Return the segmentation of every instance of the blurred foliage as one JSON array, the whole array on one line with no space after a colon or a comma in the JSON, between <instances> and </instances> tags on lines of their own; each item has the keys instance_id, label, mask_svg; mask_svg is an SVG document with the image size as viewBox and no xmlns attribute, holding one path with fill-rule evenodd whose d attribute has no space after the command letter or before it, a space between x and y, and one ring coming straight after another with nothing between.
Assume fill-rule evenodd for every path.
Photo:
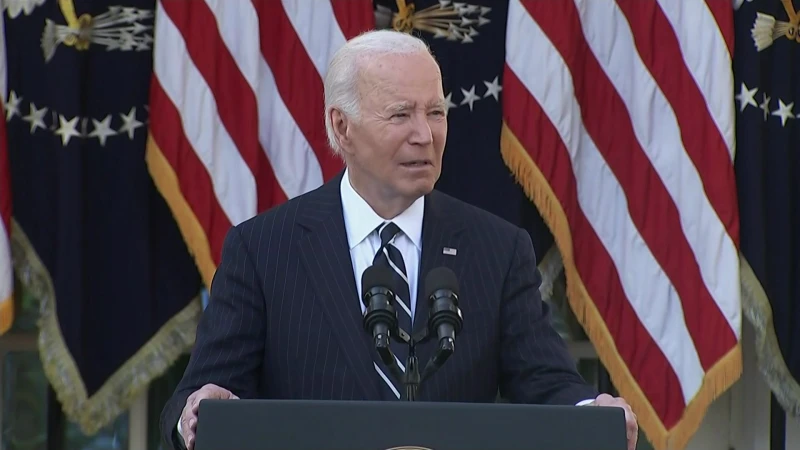
<instances>
[{"instance_id":1,"label":"blurred foliage","mask_svg":"<svg viewBox=\"0 0 800 450\"><path fill-rule=\"evenodd\" d=\"M15 278L14 282L15 290L15 315L13 324L9 333L35 333L38 328L38 322L40 302L25 289L19 279Z\"/></svg>"},{"instance_id":2,"label":"blurred foliage","mask_svg":"<svg viewBox=\"0 0 800 450\"><path fill-rule=\"evenodd\" d=\"M49 412L48 385L34 340L34 346L31 350L0 352L3 358L2 371L2 428L0 432L0 448L7 450L47 450L48 431L47 426ZM127 450L128 438L128 413L121 416L111 425L93 436L85 436L74 423L66 422L64 429L63 441L65 450ZM38 329L39 301L27 292L19 281L15 279L15 319L9 334L20 336L34 336Z\"/></svg>"}]
</instances>

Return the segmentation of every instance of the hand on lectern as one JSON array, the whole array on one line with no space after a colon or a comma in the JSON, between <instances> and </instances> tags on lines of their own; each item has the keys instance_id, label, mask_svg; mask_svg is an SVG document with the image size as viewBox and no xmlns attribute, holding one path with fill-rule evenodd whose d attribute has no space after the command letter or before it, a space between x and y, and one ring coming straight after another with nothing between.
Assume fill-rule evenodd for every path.
<instances>
[{"instance_id":1,"label":"hand on lectern","mask_svg":"<svg viewBox=\"0 0 800 450\"><path fill-rule=\"evenodd\" d=\"M636 415L631 408L627 401L619 397L613 397L607 394L600 394L592 404L599 406L614 407L620 407L625 411L628 445L628 450L635 450L638 439L638 420Z\"/></svg>"},{"instance_id":2,"label":"hand on lectern","mask_svg":"<svg viewBox=\"0 0 800 450\"><path fill-rule=\"evenodd\" d=\"M200 401L206 399L238 399L238 397L228 390L212 384L207 384L193 393L188 397L180 419L180 431L185 444L188 450L193 450L197 423L197 417Z\"/></svg>"}]
</instances>

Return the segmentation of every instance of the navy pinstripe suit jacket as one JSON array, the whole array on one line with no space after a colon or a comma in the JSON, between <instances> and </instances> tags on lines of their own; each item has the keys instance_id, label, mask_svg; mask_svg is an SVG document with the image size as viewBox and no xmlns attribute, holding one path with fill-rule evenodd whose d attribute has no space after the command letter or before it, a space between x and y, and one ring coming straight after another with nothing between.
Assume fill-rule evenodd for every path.
<instances>
[{"instance_id":1,"label":"navy pinstripe suit jacket","mask_svg":"<svg viewBox=\"0 0 800 450\"><path fill-rule=\"evenodd\" d=\"M370 334L364 330L356 285L345 231L339 186L341 175L318 189L289 201L231 229L226 238L220 264L214 278L209 304L199 326L189 365L177 389L163 410L161 426L165 440L170 443L187 396L209 382L228 389L241 398L380 400L381 379L372 366L377 361ZM598 395L580 376L562 340L549 323L548 308L539 295L540 278L530 238L526 232L497 217L435 190L425 198L420 279L437 266L447 266L458 275L464 326L456 341L456 351L440 370L419 389L420 401L495 402L498 391L511 402L523 403L573 404ZM427 323L428 306L420 286L414 332ZM434 339L417 350L423 368L436 346ZM457 249L457 256L443 254L444 246Z\"/></svg>"}]
</instances>

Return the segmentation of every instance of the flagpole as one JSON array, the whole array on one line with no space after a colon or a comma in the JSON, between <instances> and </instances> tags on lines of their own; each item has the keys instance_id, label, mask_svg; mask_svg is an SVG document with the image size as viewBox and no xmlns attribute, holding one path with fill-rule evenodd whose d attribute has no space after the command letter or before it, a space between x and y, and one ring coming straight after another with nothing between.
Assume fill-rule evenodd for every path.
<instances>
[{"instance_id":1,"label":"flagpole","mask_svg":"<svg viewBox=\"0 0 800 450\"><path fill-rule=\"evenodd\" d=\"M785 450L786 445L786 415L784 410L773 394L769 395L771 400L770 405L770 450Z\"/></svg>"},{"instance_id":2,"label":"flagpole","mask_svg":"<svg viewBox=\"0 0 800 450\"><path fill-rule=\"evenodd\" d=\"M61 405L52 386L48 385L47 394L47 450L63 450L65 447L66 432L65 427L65 417L62 411Z\"/></svg>"}]
</instances>

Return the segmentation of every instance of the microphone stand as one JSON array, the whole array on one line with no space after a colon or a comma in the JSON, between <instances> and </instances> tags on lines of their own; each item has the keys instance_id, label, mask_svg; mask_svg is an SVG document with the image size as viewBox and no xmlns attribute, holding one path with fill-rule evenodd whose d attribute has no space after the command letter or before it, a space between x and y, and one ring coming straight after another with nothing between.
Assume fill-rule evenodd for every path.
<instances>
[{"instance_id":1,"label":"microphone stand","mask_svg":"<svg viewBox=\"0 0 800 450\"><path fill-rule=\"evenodd\" d=\"M404 382L406 389L406 401L417 401L417 395L421 379L419 368L418 360L417 356L412 354L414 347L411 347L406 366L406 376Z\"/></svg>"},{"instance_id":2,"label":"microphone stand","mask_svg":"<svg viewBox=\"0 0 800 450\"><path fill-rule=\"evenodd\" d=\"M454 352L454 342L452 338L442 339L436 352L428 361L424 370L420 373L419 359L416 354L416 346L429 340L431 335L426 327L413 339L406 331L398 328L398 333L393 335L397 341L407 344L409 348L409 355L406 360L405 373L397 366L397 360L390 347L390 338L386 335L379 335L375 340L376 349L382 361L386 365L395 381L402 383L405 388L404 401L417 401L420 385L434 374Z\"/></svg>"}]
</instances>

